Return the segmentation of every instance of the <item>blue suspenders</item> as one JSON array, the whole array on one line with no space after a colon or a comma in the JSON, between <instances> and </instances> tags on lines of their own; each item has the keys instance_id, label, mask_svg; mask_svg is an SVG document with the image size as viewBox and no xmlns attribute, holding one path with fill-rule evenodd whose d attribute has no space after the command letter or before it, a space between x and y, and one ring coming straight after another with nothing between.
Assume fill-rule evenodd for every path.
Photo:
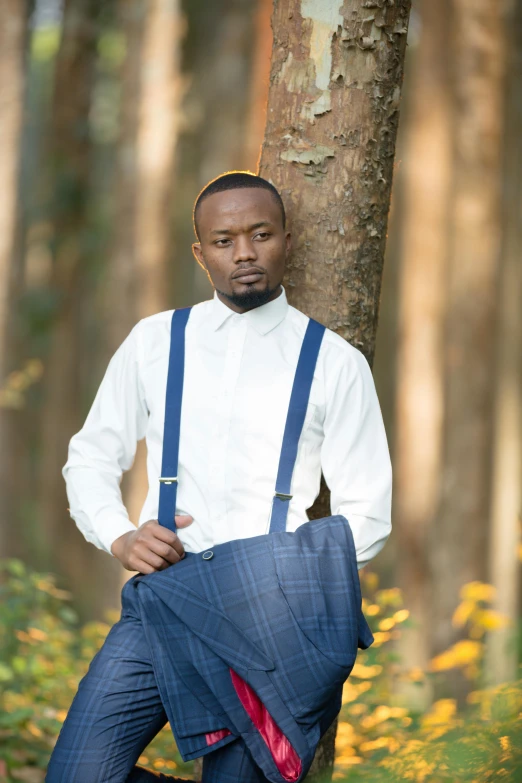
<instances>
[{"instance_id":1,"label":"blue suspenders","mask_svg":"<svg viewBox=\"0 0 522 783\"><path fill-rule=\"evenodd\" d=\"M322 324L310 318L302 344L293 384L285 427L273 501L269 533L285 531L289 504L291 497L291 481L297 455L298 445L306 413L315 367L325 328ZM171 336L166 396L163 448L158 517L159 523L176 532L175 516L178 476L177 478L184 373L185 331L191 308L177 308L172 315Z\"/></svg>"}]
</instances>

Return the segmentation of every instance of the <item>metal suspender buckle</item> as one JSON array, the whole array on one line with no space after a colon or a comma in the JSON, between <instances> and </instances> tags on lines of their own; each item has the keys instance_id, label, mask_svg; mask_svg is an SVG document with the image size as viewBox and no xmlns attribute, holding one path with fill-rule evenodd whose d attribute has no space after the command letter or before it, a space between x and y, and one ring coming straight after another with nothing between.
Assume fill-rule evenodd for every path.
<instances>
[{"instance_id":1,"label":"metal suspender buckle","mask_svg":"<svg viewBox=\"0 0 522 783\"><path fill-rule=\"evenodd\" d=\"M293 495L289 494L282 493L275 491L274 496L282 500L288 500L288 501L292 499Z\"/></svg>"},{"instance_id":2,"label":"metal suspender buckle","mask_svg":"<svg viewBox=\"0 0 522 783\"><path fill-rule=\"evenodd\" d=\"M159 482L164 484L169 485L173 483L177 483L178 481L178 477L159 477Z\"/></svg>"}]
</instances>

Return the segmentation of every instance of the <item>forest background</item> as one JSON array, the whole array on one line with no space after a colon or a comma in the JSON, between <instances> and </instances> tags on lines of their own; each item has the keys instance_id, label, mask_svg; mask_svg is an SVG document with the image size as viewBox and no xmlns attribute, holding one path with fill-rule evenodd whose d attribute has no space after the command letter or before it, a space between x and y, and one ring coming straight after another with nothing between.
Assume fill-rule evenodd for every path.
<instances>
[{"instance_id":1,"label":"forest background","mask_svg":"<svg viewBox=\"0 0 522 783\"><path fill-rule=\"evenodd\" d=\"M47 758L78 681L117 615L122 584L130 575L116 561L86 542L68 515L62 470L70 437L81 427L109 359L138 319L158 311L211 298L211 285L191 255L193 201L208 180L228 169L257 170L265 131L272 45L271 0L64 0L0 0L0 563L0 780L42 781ZM380 555L361 573L365 609L377 642L361 655L347 684L333 758L323 760L327 777L355 780L485 781L496 775L511 781L522 780L522 719L520 590L522 477L522 0L412 0L373 370L394 465L393 535ZM191 776L195 770L181 761L165 728L140 762L156 770ZM142 443L132 470L123 479L123 494L134 521L146 491ZM375 23L387 0L361 3ZM327 175L328 158L314 164L313 176Z\"/></svg>"}]
</instances>

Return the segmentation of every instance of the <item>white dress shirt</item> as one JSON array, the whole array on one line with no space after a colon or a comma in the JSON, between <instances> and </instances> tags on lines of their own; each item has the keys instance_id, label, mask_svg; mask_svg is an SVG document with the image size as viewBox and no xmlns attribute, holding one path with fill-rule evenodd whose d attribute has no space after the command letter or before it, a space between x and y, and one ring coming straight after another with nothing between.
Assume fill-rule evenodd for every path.
<instances>
[{"instance_id":1,"label":"white dress shirt","mask_svg":"<svg viewBox=\"0 0 522 783\"><path fill-rule=\"evenodd\" d=\"M276 299L240 315L216 297L193 306L186 329L185 372L181 423L176 514L190 514L195 521L177 532L187 552L197 552L228 541L267 533L286 417L297 361L309 318L288 304L284 286ZM320 350L293 475L287 527L290 532L308 521L307 511L319 493L321 470L331 491L331 513L345 515L353 532L359 569L380 551L391 531L391 463L381 412L370 368L363 354L335 333L326 328ZM68 460L63 470L72 517L85 538L108 553L115 538L135 528L121 499L120 484L122 473L132 466L138 440L146 437L149 490L138 523L157 518L171 319L173 310L147 317L137 324L112 357L83 428L70 441Z\"/></svg>"}]
</instances>

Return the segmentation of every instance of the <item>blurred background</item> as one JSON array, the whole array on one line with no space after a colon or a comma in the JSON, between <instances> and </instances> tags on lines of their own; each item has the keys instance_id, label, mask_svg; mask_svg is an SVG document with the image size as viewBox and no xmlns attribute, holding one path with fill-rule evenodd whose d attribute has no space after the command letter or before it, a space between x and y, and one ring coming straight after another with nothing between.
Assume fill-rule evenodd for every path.
<instances>
[{"instance_id":1,"label":"blurred background","mask_svg":"<svg viewBox=\"0 0 522 783\"><path fill-rule=\"evenodd\" d=\"M212 287L191 254L193 201L208 180L231 168L256 171L264 132L271 57L271 0L118 0L1 0L0 5L0 545L0 706L0 736L7 740L0 757L0 780L40 781L50 747L80 675L117 615L122 584L130 576L116 560L87 543L69 516L62 473L70 437L81 427L109 360L137 320L159 310L188 305L212 297ZM374 371L394 466L393 534L382 553L362 573L366 610L377 638L350 679L337 740L335 777L368 780L404 780L404 763L422 781L488 780L487 774L507 769L505 780L522 780L520 583L522 479L522 0L414 0L410 22ZM136 520L147 488L142 448L122 487L132 520ZM192 773L176 754L166 732L143 762L158 770ZM469 748L485 745L479 760Z\"/></svg>"}]
</instances>

